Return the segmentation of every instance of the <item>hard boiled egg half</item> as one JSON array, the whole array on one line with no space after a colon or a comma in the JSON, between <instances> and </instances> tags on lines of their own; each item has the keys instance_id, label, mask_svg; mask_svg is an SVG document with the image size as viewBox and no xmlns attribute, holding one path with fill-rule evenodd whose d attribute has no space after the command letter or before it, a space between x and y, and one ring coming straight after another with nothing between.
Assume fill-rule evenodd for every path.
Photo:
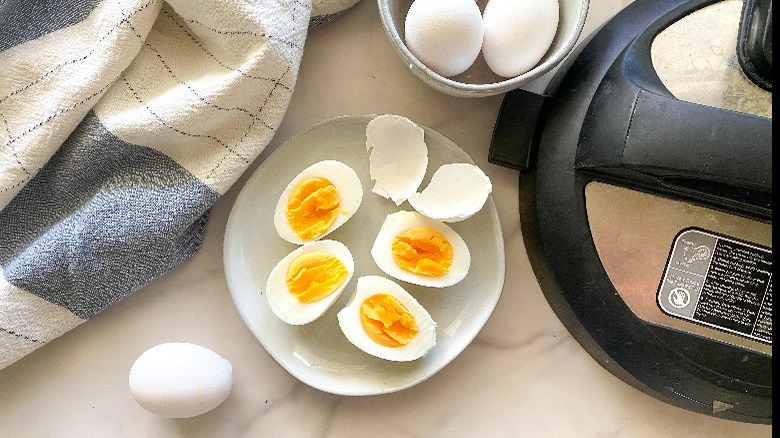
<instances>
[{"instance_id":1,"label":"hard boiled egg half","mask_svg":"<svg viewBox=\"0 0 780 438\"><path fill-rule=\"evenodd\" d=\"M269 275L266 286L266 295L269 307L278 318L291 325L301 325L309 323L320 317L337 299L351 278L354 271L354 260L348 248L340 242L331 240L322 240L306 244L295 250L278 262Z\"/></svg>"},{"instance_id":2,"label":"hard boiled egg half","mask_svg":"<svg viewBox=\"0 0 780 438\"><path fill-rule=\"evenodd\" d=\"M380 229L371 251L372 256L378 267L387 274L396 279L417 285L441 288L451 286L461 281L468 273L471 259L468 247L458 233L444 223L427 217L417 212L409 211L398 211L387 216Z\"/></svg>"},{"instance_id":3,"label":"hard boiled egg half","mask_svg":"<svg viewBox=\"0 0 780 438\"><path fill-rule=\"evenodd\" d=\"M349 305L336 314L340 328L349 341L363 351L373 356L390 361L412 361L424 356L436 343L435 329L436 325L430 315L409 293L396 283L386 278L378 276L363 276L358 279L356 291Z\"/></svg>"},{"instance_id":4,"label":"hard boiled egg half","mask_svg":"<svg viewBox=\"0 0 780 438\"><path fill-rule=\"evenodd\" d=\"M344 163L334 160L325 160L313 164L302 171L288 184L282 193L276 206L274 216L274 226L280 237L292 243L301 244L317 240L337 229L355 214L362 201L363 191L361 182L354 170Z\"/></svg>"}]
</instances>

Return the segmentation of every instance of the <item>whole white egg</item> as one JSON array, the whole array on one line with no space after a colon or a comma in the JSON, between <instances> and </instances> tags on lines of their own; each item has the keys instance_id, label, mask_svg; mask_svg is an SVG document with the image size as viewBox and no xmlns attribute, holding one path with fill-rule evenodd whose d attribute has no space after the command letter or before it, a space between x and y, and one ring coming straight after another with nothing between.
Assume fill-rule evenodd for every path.
<instances>
[{"instance_id":1,"label":"whole white egg","mask_svg":"<svg viewBox=\"0 0 780 438\"><path fill-rule=\"evenodd\" d=\"M364 352L379 358L392 361L412 361L424 356L436 343L436 324L428 312L409 293L396 283L386 278L378 276L363 276L358 279L355 293L347 306L337 313L337 317L341 330L349 341Z\"/></svg>"},{"instance_id":2,"label":"whole white egg","mask_svg":"<svg viewBox=\"0 0 780 438\"><path fill-rule=\"evenodd\" d=\"M269 275L266 285L265 293L270 309L281 320L292 325L302 325L314 321L330 308L340 295L351 278L354 271L354 261L350 251L343 243L331 240L322 240L303 245L279 261Z\"/></svg>"},{"instance_id":3,"label":"whole white egg","mask_svg":"<svg viewBox=\"0 0 780 438\"><path fill-rule=\"evenodd\" d=\"M406 16L404 29L406 46L422 63L435 72L446 77L462 73L470 67L478 57L483 40L483 22L481 13L474 0L414 0Z\"/></svg>"},{"instance_id":4,"label":"whole white egg","mask_svg":"<svg viewBox=\"0 0 780 438\"><path fill-rule=\"evenodd\" d=\"M482 49L483 56L489 67L495 73L504 77L513 77L527 72L536 66L549 49L557 31L559 19L559 7L558 0L489 0L483 13L484 29L484 39Z\"/></svg>"},{"instance_id":5,"label":"whole white egg","mask_svg":"<svg viewBox=\"0 0 780 438\"><path fill-rule=\"evenodd\" d=\"M332 160L325 160L313 164L303 170L290 181L281 194L274 212L274 225L277 232L283 239L291 243L300 244L318 240L337 229L349 220L357 211L362 201L363 189L359 178L353 169L340 161Z\"/></svg>"},{"instance_id":6,"label":"whole white egg","mask_svg":"<svg viewBox=\"0 0 780 438\"><path fill-rule=\"evenodd\" d=\"M451 286L463 280L469 271L471 259L469 249L460 235L446 224L413 211L400 211L388 215L383 223L372 247L371 254L378 267L389 276L402 281L422 286L442 288Z\"/></svg>"},{"instance_id":7,"label":"whole white egg","mask_svg":"<svg viewBox=\"0 0 780 438\"><path fill-rule=\"evenodd\" d=\"M209 349L191 343L167 343L153 347L139 356L132 366L129 375L129 389L132 396L141 407L154 414L168 418L187 418L205 413L217 407L227 398L232 388L232 367L228 361Z\"/></svg>"}]
</instances>

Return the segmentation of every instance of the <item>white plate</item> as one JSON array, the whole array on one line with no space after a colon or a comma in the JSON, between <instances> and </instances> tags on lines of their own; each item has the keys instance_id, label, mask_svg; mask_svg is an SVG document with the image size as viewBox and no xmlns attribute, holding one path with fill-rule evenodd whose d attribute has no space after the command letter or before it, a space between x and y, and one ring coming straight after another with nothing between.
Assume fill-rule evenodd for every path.
<instances>
[{"instance_id":1,"label":"white plate","mask_svg":"<svg viewBox=\"0 0 780 438\"><path fill-rule=\"evenodd\" d=\"M493 311L501 294L505 272L504 248L497 212L492 195L481 211L464 222L450 224L464 239L470 250L472 259L470 272L462 282L445 289L426 288L400 282L429 312L437 323L437 345L424 357L412 362L392 362L372 357L353 346L345 337L338 326L336 313L346 305L354 291L357 278L364 275L386 275L377 268L370 254L374 239L387 214L403 209L412 210L407 202L398 207L392 202L372 193L365 133L366 126L374 115L336 117L310 126L285 142L261 164L240 192L228 220L224 248L225 271L233 300L242 318L264 348L289 373L310 386L329 393L348 395L370 395L394 392L410 387L427 379L453 360L477 335ZM290 326L278 319L269 308L263 291L268 275L277 262L297 247L279 237L274 228L273 214L278 198L289 181L309 165L325 159L339 160L352 167L360 178L364 188L363 201L355 216L326 238L340 241L349 247L355 260L355 274L342 295L322 317L305 326ZM429 166L421 188L425 187L434 171L442 164L456 162L473 162L467 154L449 139L429 128L424 127L429 153Z\"/></svg>"}]
</instances>

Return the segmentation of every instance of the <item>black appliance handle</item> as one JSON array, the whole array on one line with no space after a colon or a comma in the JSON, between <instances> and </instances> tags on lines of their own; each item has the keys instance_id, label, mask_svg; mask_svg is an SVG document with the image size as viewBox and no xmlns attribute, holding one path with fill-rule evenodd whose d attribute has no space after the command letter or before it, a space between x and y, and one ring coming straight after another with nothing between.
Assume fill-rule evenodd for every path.
<instances>
[{"instance_id":1,"label":"black appliance handle","mask_svg":"<svg viewBox=\"0 0 780 438\"><path fill-rule=\"evenodd\" d=\"M514 89L505 94L494 129L488 155L489 162L522 171L527 170L531 165L531 158L533 154L534 146L538 141L536 137L541 131L540 126L543 121L542 110L547 96L520 89Z\"/></svg>"},{"instance_id":2,"label":"black appliance handle","mask_svg":"<svg viewBox=\"0 0 780 438\"><path fill-rule=\"evenodd\" d=\"M591 178L660 193L771 222L772 210L772 121L767 118L679 100L668 91L655 73L650 56L651 42L662 28L641 34L618 57L595 92L581 129L575 165L577 170L587 172Z\"/></svg>"},{"instance_id":3,"label":"black appliance handle","mask_svg":"<svg viewBox=\"0 0 780 438\"><path fill-rule=\"evenodd\" d=\"M694 185L690 187L703 193L721 194L725 187L732 187L735 192L744 195L754 191L771 195L772 189L772 124L770 119L687 102L641 89L638 94L631 120L626 134L621 163L624 167L657 177L662 182L683 187L689 184L710 183L711 187ZM772 206L761 204L760 197L755 199L756 203L768 207Z\"/></svg>"},{"instance_id":4,"label":"black appliance handle","mask_svg":"<svg viewBox=\"0 0 780 438\"><path fill-rule=\"evenodd\" d=\"M742 69L745 73L754 83L763 88L772 91L772 0L745 0L742 12L737 45L737 58Z\"/></svg>"}]
</instances>

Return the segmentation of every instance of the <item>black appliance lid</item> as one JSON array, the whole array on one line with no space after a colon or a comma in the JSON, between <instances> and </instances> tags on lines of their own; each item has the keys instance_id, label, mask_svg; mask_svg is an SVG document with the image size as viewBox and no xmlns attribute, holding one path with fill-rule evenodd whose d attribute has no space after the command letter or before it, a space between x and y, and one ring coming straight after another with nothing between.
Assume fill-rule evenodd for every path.
<instances>
[{"instance_id":1,"label":"black appliance lid","mask_svg":"<svg viewBox=\"0 0 780 438\"><path fill-rule=\"evenodd\" d=\"M771 228L772 206L771 118L677 99L658 77L651 54L654 39L669 26L716 2L711 1L639 0L622 11L581 46L553 78L544 96L517 90L506 95L491 145L490 161L520 167L520 220L529 258L547 300L572 334L601 365L633 386L667 402L691 410L740 421L771 422ZM734 288L734 278L744 283Z\"/></svg>"}]
</instances>

